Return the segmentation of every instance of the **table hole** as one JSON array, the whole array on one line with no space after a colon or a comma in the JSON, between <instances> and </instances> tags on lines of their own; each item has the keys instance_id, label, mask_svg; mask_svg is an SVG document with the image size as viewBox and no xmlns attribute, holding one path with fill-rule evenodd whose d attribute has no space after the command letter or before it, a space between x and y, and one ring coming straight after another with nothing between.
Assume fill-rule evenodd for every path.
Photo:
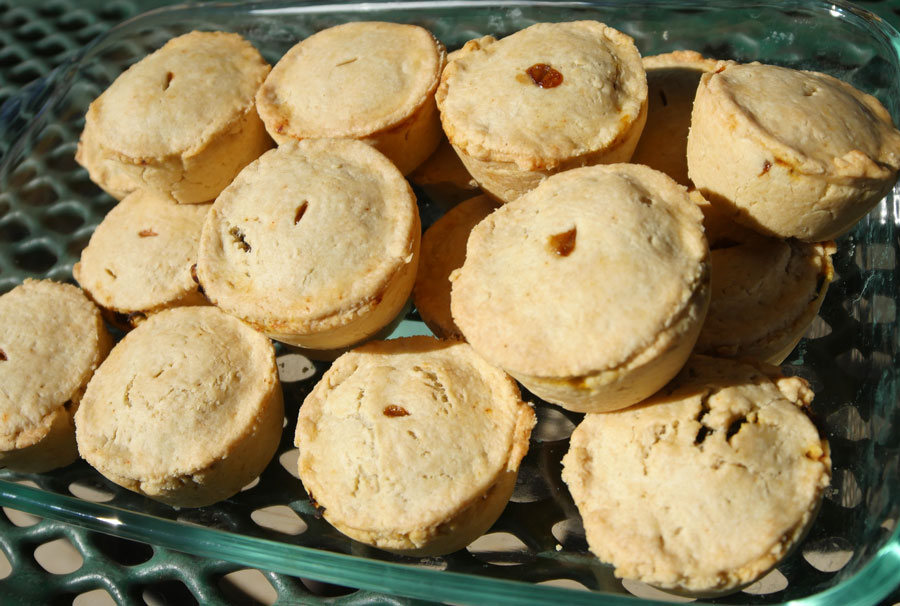
<instances>
[{"instance_id":1,"label":"table hole","mask_svg":"<svg viewBox=\"0 0 900 606\"><path fill-rule=\"evenodd\" d=\"M528 503L535 502L549 498L552 494L551 489L543 475L527 458L520 467L517 477L515 488L510 500L517 503Z\"/></svg>"},{"instance_id":2,"label":"table hole","mask_svg":"<svg viewBox=\"0 0 900 606\"><path fill-rule=\"evenodd\" d=\"M41 39L47 35L47 33L44 28L35 23L30 23L18 29L14 32L14 36L20 41L27 43L33 43Z\"/></svg>"},{"instance_id":3,"label":"table hole","mask_svg":"<svg viewBox=\"0 0 900 606\"><path fill-rule=\"evenodd\" d=\"M850 509L854 508L862 502L862 492L855 477L851 471L844 469L833 469L831 486L826 490L825 495L829 500L845 508Z\"/></svg>"},{"instance_id":4,"label":"table hole","mask_svg":"<svg viewBox=\"0 0 900 606\"><path fill-rule=\"evenodd\" d=\"M847 404L827 416L826 423L828 429L832 435L852 441L858 441L870 438L870 430L867 422L863 420L856 406L851 404Z\"/></svg>"},{"instance_id":5,"label":"table hole","mask_svg":"<svg viewBox=\"0 0 900 606\"><path fill-rule=\"evenodd\" d=\"M241 492L244 492L251 489L255 487L259 484L261 478L257 477L243 487L241 488Z\"/></svg>"},{"instance_id":6,"label":"table hole","mask_svg":"<svg viewBox=\"0 0 900 606\"><path fill-rule=\"evenodd\" d=\"M59 38L48 36L34 46L35 53L41 56L50 57L60 54L68 50L67 48Z\"/></svg>"},{"instance_id":7,"label":"table hole","mask_svg":"<svg viewBox=\"0 0 900 606\"><path fill-rule=\"evenodd\" d=\"M46 167L51 170L64 173L72 172L78 169L80 165L75 161L74 152L65 147L60 153L52 153L48 155L45 161Z\"/></svg>"},{"instance_id":8,"label":"table hole","mask_svg":"<svg viewBox=\"0 0 900 606\"><path fill-rule=\"evenodd\" d=\"M12 566L5 554L1 549L0 552L0 580L7 578L12 572Z\"/></svg>"},{"instance_id":9,"label":"table hole","mask_svg":"<svg viewBox=\"0 0 900 606\"><path fill-rule=\"evenodd\" d=\"M25 239L30 235L30 231L27 226L16 217L12 217L8 220L0 222L0 241L11 243L18 242Z\"/></svg>"},{"instance_id":10,"label":"table hole","mask_svg":"<svg viewBox=\"0 0 900 606\"><path fill-rule=\"evenodd\" d=\"M57 22L57 27L63 31L73 31L81 29L89 25L89 21L86 15L82 13L69 13L63 15Z\"/></svg>"},{"instance_id":11,"label":"table hole","mask_svg":"<svg viewBox=\"0 0 900 606\"><path fill-rule=\"evenodd\" d=\"M116 606L116 602L108 592L105 589L99 588L77 595L72 603L72 606Z\"/></svg>"},{"instance_id":12,"label":"table hole","mask_svg":"<svg viewBox=\"0 0 900 606\"><path fill-rule=\"evenodd\" d=\"M263 604L267 606L274 604L278 598L277 592L270 582L258 569L243 569L224 575L219 581L219 586L232 602L246 603L251 600L255 604Z\"/></svg>"},{"instance_id":13,"label":"table hole","mask_svg":"<svg viewBox=\"0 0 900 606\"><path fill-rule=\"evenodd\" d=\"M288 353L278 357L276 362L280 381L285 382L298 382L310 378L315 374L316 370L314 365L307 357L297 353Z\"/></svg>"},{"instance_id":14,"label":"table hole","mask_svg":"<svg viewBox=\"0 0 900 606\"><path fill-rule=\"evenodd\" d=\"M832 328L824 319L819 316L816 316L811 323L804 334L804 337L811 340L821 338L831 334Z\"/></svg>"},{"instance_id":15,"label":"table hole","mask_svg":"<svg viewBox=\"0 0 900 606\"><path fill-rule=\"evenodd\" d=\"M307 524L290 508L284 505L277 505L255 510L251 514L251 519L259 526L290 535L298 535L304 533L308 528Z\"/></svg>"},{"instance_id":16,"label":"table hole","mask_svg":"<svg viewBox=\"0 0 900 606\"><path fill-rule=\"evenodd\" d=\"M279 462L285 470L289 472L294 477L299 479L298 464L299 451L296 447L283 453L279 457Z\"/></svg>"},{"instance_id":17,"label":"table hole","mask_svg":"<svg viewBox=\"0 0 900 606\"><path fill-rule=\"evenodd\" d=\"M19 51L11 47L0 49L0 68L6 69L19 64L24 60Z\"/></svg>"},{"instance_id":18,"label":"table hole","mask_svg":"<svg viewBox=\"0 0 900 606\"><path fill-rule=\"evenodd\" d=\"M97 503L110 501L114 498L114 494L106 489L96 485L90 485L80 481L76 481L71 483L68 487L69 491L75 496L83 500Z\"/></svg>"},{"instance_id":19,"label":"table hole","mask_svg":"<svg viewBox=\"0 0 900 606\"><path fill-rule=\"evenodd\" d=\"M69 574L81 568L84 562L82 555L67 538L60 538L37 547L34 552L34 558L43 569L52 574L60 575Z\"/></svg>"},{"instance_id":20,"label":"table hole","mask_svg":"<svg viewBox=\"0 0 900 606\"><path fill-rule=\"evenodd\" d=\"M588 547L582 522L580 518L573 518L560 521L553 525L550 532L553 536L566 551L583 552L588 552Z\"/></svg>"},{"instance_id":21,"label":"table hole","mask_svg":"<svg viewBox=\"0 0 900 606\"><path fill-rule=\"evenodd\" d=\"M56 263L58 259L55 253L38 241L37 243L15 253L12 260L15 266L26 271L34 273L44 273L50 270Z\"/></svg>"},{"instance_id":22,"label":"table hole","mask_svg":"<svg viewBox=\"0 0 900 606\"><path fill-rule=\"evenodd\" d=\"M843 568L853 556L853 546L848 540L841 537L830 537L809 543L803 548L803 558L816 569L822 572L833 573Z\"/></svg>"},{"instance_id":23,"label":"table hole","mask_svg":"<svg viewBox=\"0 0 900 606\"><path fill-rule=\"evenodd\" d=\"M9 189L14 190L19 189L29 182L37 176L37 170L30 164L23 164L15 169L9 179ZM2 52L0 52L0 67L2 67Z\"/></svg>"},{"instance_id":24,"label":"table hole","mask_svg":"<svg viewBox=\"0 0 900 606\"><path fill-rule=\"evenodd\" d=\"M784 574L777 570L773 570L741 591L745 593L755 595L766 595L782 591L788 587L789 583Z\"/></svg>"},{"instance_id":25,"label":"table hole","mask_svg":"<svg viewBox=\"0 0 900 606\"><path fill-rule=\"evenodd\" d=\"M47 206L56 202L60 198L52 185L47 183L32 181L27 185L20 189L20 200L23 205L37 206L40 207Z\"/></svg>"},{"instance_id":26,"label":"table hole","mask_svg":"<svg viewBox=\"0 0 900 606\"><path fill-rule=\"evenodd\" d=\"M68 235L73 233L81 227L85 221L83 216L74 209L65 207L57 211L48 213L42 218L42 224L48 229L63 235Z\"/></svg>"},{"instance_id":27,"label":"table hole","mask_svg":"<svg viewBox=\"0 0 900 606\"><path fill-rule=\"evenodd\" d=\"M581 583L570 579L561 578L559 579L552 579L539 582L536 584L563 588L590 591L590 589Z\"/></svg>"},{"instance_id":28,"label":"table hole","mask_svg":"<svg viewBox=\"0 0 900 606\"><path fill-rule=\"evenodd\" d=\"M356 589L300 577L300 581L314 596L328 598L349 595L359 591Z\"/></svg>"},{"instance_id":29,"label":"table hole","mask_svg":"<svg viewBox=\"0 0 900 606\"><path fill-rule=\"evenodd\" d=\"M95 545L107 558L123 566L136 566L150 560L154 554L154 549L150 545L102 533L95 533L91 535Z\"/></svg>"},{"instance_id":30,"label":"table hole","mask_svg":"<svg viewBox=\"0 0 900 606\"><path fill-rule=\"evenodd\" d=\"M77 42L81 44L87 44L104 32L108 29L108 26L102 23L95 23L81 30L74 34L74 37Z\"/></svg>"},{"instance_id":31,"label":"table hole","mask_svg":"<svg viewBox=\"0 0 900 606\"><path fill-rule=\"evenodd\" d=\"M131 11L124 4L114 4L110 5L108 4L99 10L97 14L102 19L116 23L117 23L131 16Z\"/></svg>"},{"instance_id":32,"label":"table hole","mask_svg":"<svg viewBox=\"0 0 900 606\"><path fill-rule=\"evenodd\" d=\"M142 597L147 606L168 606L174 604L181 606L199 606L199 602L183 582L176 580L165 580L167 581L155 582L143 592Z\"/></svg>"},{"instance_id":33,"label":"table hole","mask_svg":"<svg viewBox=\"0 0 900 606\"><path fill-rule=\"evenodd\" d=\"M92 233L86 233L71 240L66 247L66 253L74 257L79 257L84 248L88 245Z\"/></svg>"},{"instance_id":34,"label":"table hole","mask_svg":"<svg viewBox=\"0 0 900 606\"><path fill-rule=\"evenodd\" d=\"M527 546L517 537L511 533L501 532L496 532L481 536L470 544L467 549L474 557L491 564L502 566L515 566L523 564L534 559L534 555L529 552Z\"/></svg>"},{"instance_id":35,"label":"table hole","mask_svg":"<svg viewBox=\"0 0 900 606\"><path fill-rule=\"evenodd\" d=\"M89 197L94 196L102 191L95 183L88 178L79 176L80 177L76 178L69 182L69 187L72 192L78 196ZM116 202L114 198L112 202Z\"/></svg>"},{"instance_id":36,"label":"table hole","mask_svg":"<svg viewBox=\"0 0 900 606\"><path fill-rule=\"evenodd\" d=\"M8 520L14 525L18 527L27 527L32 526L41 521L41 518L32 514L9 508L3 507L2 509Z\"/></svg>"},{"instance_id":37,"label":"table hole","mask_svg":"<svg viewBox=\"0 0 900 606\"><path fill-rule=\"evenodd\" d=\"M39 5L38 10L39 14L45 17L53 17L61 15L68 9L68 5L60 1L54 2L44 2Z\"/></svg>"},{"instance_id":38,"label":"table hole","mask_svg":"<svg viewBox=\"0 0 900 606\"><path fill-rule=\"evenodd\" d=\"M637 597L650 600L663 601L677 603L685 603L697 601L692 597L681 596L661 590L643 582L629 579L622 579L622 586L631 594Z\"/></svg>"},{"instance_id":39,"label":"table hole","mask_svg":"<svg viewBox=\"0 0 900 606\"><path fill-rule=\"evenodd\" d=\"M535 410L538 422L532 433L532 439L538 442L556 441L569 438L576 425L566 417L563 413L548 406L537 406Z\"/></svg>"}]
</instances>

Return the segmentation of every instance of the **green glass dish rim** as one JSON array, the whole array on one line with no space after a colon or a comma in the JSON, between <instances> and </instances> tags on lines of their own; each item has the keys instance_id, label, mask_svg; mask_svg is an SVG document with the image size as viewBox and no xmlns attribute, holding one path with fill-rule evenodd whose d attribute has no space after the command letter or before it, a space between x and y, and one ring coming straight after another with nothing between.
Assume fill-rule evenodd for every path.
<instances>
[{"instance_id":1,"label":"green glass dish rim","mask_svg":"<svg viewBox=\"0 0 900 606\"><path fill-rule=\"evenodd\" d=\"M35 515L126 538L286 574L313 578L321 581L423 599L464 603L523 604L565 603L575 605L603 604L625 605L664 603L625 595L596 593L417 567L374 560L172 521L108 505L98 504L0 479L0 504ZM303 2L216 3L197 6L181 5L152 10L126 21L107 32L45 78L27 88L19 97L43 88L67 83L72 67L89 56L111 36L189 11L215 12L241 10L272 14L354 12L359 16L371 9L485 8L486 4L495 7L551 7L555 9L595 7L628 7L628 1L541 1L497 0L487 3L476 0L335 2L312 0ZM809 606L838 604L850 606L875 604L900 584L900 526L894 528L884 545L858 573L823 592L782 603ZM671 0L644 0L640 5L668 9L685 9L694 5L709 9L802 7L807 10L836 11L865 23L871 33L893 49L892 64L894 79L900 81L900 34L889 24L868 11L843 0L824 1L752 2L729 0L678 2ZM0 123L0 139L15 141L1 160L4 166L14 162L20 149L20 133L7 130ZM52 93L32 120L29 129L37 128L41 115L55 102ZM417 332L405 322L400 332Z\"/></svg>"}]
</instances>

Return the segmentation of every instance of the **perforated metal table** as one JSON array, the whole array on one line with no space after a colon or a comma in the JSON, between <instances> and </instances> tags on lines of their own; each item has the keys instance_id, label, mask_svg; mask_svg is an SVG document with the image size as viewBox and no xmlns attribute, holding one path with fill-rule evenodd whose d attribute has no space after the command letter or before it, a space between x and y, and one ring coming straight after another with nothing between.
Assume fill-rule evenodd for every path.
<instances>
[{"instance_id":1,"label":"perforated metal table","mask_svg":"<svg viewBox=\"0 0 900 606\"><path fill-rule=\"evenodd\" d=\"M118 538L3 508L0 518L0 604L80 604L221 604L256 603L275 604L322 603L343 605L423 603L414 600L326 585L271 572L252 570L230 562L193 556L161 547ZM30 83L49 73L54 67L113 25L151 8L169 4L161 0L121 0L78 2L71 0L26 1L0 0L0 106ZM900 0L871 0L858 3L900 27ZM895 591L883 604L900 604L900 591ZM0 157L7 150L0 148Z\"/></svg>"}]
</instances>

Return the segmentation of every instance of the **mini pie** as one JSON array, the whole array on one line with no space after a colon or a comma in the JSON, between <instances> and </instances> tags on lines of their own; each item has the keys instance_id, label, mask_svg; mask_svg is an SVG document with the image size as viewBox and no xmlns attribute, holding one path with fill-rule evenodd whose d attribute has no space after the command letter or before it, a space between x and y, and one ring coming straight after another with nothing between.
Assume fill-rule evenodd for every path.
<instances>
[{"instance_id":1,"label":"mini pie","mask_svg":"<svg viewBox=\"0 0 900 606\"><path fill-rule=\"evenodd\" d=\"M75 418L78 450L87 462L115 484L159 501L178 507L200 507L231 497L260 474L274 454L280 439L284 417L282 394L271 341L239 320L211 306L172 308L149 317L117 344L91 380Z\"/></svg>"},{"instance_id":2,"label":"mini pie","mask_svg":"<svg viewBox=\"0 0 900 606\"><path fill-rule=\"evenodd\" d=\"M698 356L692 358L677 379L655 396L630 409L601 414L588 414L572 434L562 473L582 517L590 550L602 560L613 565L617 576L642 581L666 589L702 596L733 592L761 577L798 543L813 520L825 488L829 485L831 468L828 445L804 411L814 395L802 378L783 378L776 367Z\"/></svg>"},{"instance_id":3,"label":"mini pie","mask_svg":"<svg viewBox=\"0 0 900 606\"><path fill-rule=\"evenodd\" d=\"M192 274L196 262L201 230L211 204L174 205L169 198L149 190L137 190L127 196L108 213L97 227L73 270L74 277L96 303L108 312L107 320L121 327L130 327L150 314L170 307L208 304Z\"/></svg>"},{"instance_id":4,"label":"mini pie","mask_svg":"<svg viewBox=\"0 0 900 606\"><path fill-rule=\"evenodd\" d=\"M554 175L523 197L498 209L475 227L469 237L464 265L451 275L451 311L454 320L471 346L488 360L508 372L539 397L577 412L593 412L627 407L654 393L675 375L686 360L699 334L709 300L709 252L701 224L702 214L683 188L664 174L639 164L617 164L578 168Z\"/></svg>"},{"instance_id":5,"label":"mini pie","mask_svg":"<svg viewBox=\"0 0 900 606\"><path fill-rule=\"evenodd\" d=\"M894 128L889 114L878 100L829 75L757 63L728 65L702 77L693 109L687 152L690 179L709 201L726 209L736 220L756 230L784 238L792 237L811 242L833 239L847 231L892 188L900 168L900 133Z\"/></svg>"},{"instance_id":6,"label":"mini pie","mask_svg":"<svg viewBox=\"0 0 900 606\"><path fill-rule=\"evenodd\" d=\"M70 464L78 458L73 417L89 380L113 345L98 309L77 287L48 280L27 280L0 297L0 427L0 466L23 472L43 472Z\"/></svg>"},{"instance_id":7,"label":"mini pie","mask_svg":"<svg viewBox=\"0 0 900 606\"><path fill-rule=\"evenodd\" d=\"M499 40L489 36L467 42L443 72L436 96L444 131L470 173L486 192L507 203L533 188L545 177L559 171L590 164L628 162L646 120L647 94L646 77L637 48L630 37L597 21L575 21L563 23L538 23Z\"/></svg>"},{"instance_id":8,"label":"mini pie","mask_svg":"<svg viewBox=\"0 0 900 606\"><path fill-rule=\"evenodd\" d=\"M92 180L118 200L138 188L149 188L183 203L212 201L244 166L273 145L255 109L254 96L270 69L257 50L237 33L195 31L175 38L125 71L89 107L75 159L87 169Z\"/></svg>"},{"instance_id":9,"label":"mini pie","mask_svg":"<svg viewBox=\"0 0 900 606\"><path fill-rule=\"evenodd\" d=\"M711 251L711 299L709 309L694 352L732 358L750 358L778 365L790 354L817 314L834 274L831 257L836 250L834 242L808 243L793 239L784 240L763 235L735 223L718 208L703 200L697 192L690 193L704 213L704 224Z\"/></svg>"},{"instance_id":10,"label":"mini pie","mask_svg":"<svg viewBox=\"0 0 900 606\"><path fill-rule=\"evenodd\" d=\"M360 141L349 139L310 139L299 142L286 142L245 168L212 206L202 232L197 273L206 296L220 308L244 320L273 339L312 350L336 350L367 339L394 320L408 299L415 279L421 231L415 197L397 168L381 153Z\"/></svg>"},{"instance_id":11,"label":"mini pie","mask_svg":"<svg viewBox=\"0 0 900 606\"><path fill-rule=\"evenodd\" d=\"M488 195L480 195L460 203L451 209L423 233L421 248L421 256L413 292L413 301L423 321L435 335L441 338L464 338L453 321L450 306L450 273L463 265L468 237L473 227L497 208L497 203Z\"/></svg>"},{"instance_id":12,"label":"mini pie","mask_svg":"<svg viewBox=\"0 0 900 606\"><path fill-rule=\"evenodd\" d=\"M322 30L295 45L276 64L257 94L257 106L268 131L279 144L289 140L313 138L351 138L363 140L383 152L405 175L427 158L436 148L442 135L434 95L446 58L445 48L431 33L419 26L381 22L351 22Z\"/></svg>"},{"instance_id":13,"label":"mini pie","mask_svg":"<svg viewBox=\"0 0 900 606\"><path fill-rule=\"evenodd\" d=\"M673 52L645 57L642 61L646 72L648 88L648 107L647 120L631 159L633 163L644 164L665 173L684 186L689 186L686 152L687 138L689 132L693 102L701 76L716 69L719 62L704 57L695 51L679 50Z\"/></svg>"},{"instance_id":14,"label":"mini pie","mask_svg":"<svg viewBox=\"0 0 900 606\"><path fill-rule=\"evenodd\" d=\"M479 357L467 344L421 336L369 343L338 358L304 401L300 409L295 440L300 452L298 472L312 502L320 508L326 520L347 536L375 547L406 555L440 555L461 549L486 531L501 514L513 490L520 461L527 451L535 414L520 398L515 381Z\"/></svg>"}]
</instances>

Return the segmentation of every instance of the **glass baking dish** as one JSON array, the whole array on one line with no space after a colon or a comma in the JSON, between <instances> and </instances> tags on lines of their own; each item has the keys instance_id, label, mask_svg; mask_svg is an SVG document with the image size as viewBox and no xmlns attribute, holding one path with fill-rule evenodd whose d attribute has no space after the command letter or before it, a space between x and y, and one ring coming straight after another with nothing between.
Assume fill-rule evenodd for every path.
<instances>
[{"instance_id":1,"label":"glass baking dish","mask_svg":"<svg viewBox=\"0 0 900 606\"><path fill-rule=\"evenodd\" d=\"M877 96L900 124L900 35L880 19L845 2L643 1L528 2L527 0L339 3L307 2L176 7L149 12L115 27L49 76L23 90L0 109L0 293L31 277L71 281L71 268L94 228L115 202L92 184L73 158L87 105L126 67L174 36L194 29L235 31L249 38L273 64L295 42L323 28L351 20L379 20L416 23L428 28L451 49L484 34L503 36L535 22L597 19L632 35L644 56L686 47L716 58L760 61L827 72ZM0 504L94 530L291 575L419 599L478 604L637 604L672 598L635 583L622 582L588 552L578 514L558 474L570 431L580 418L525 395L536 404L539 421L511 503L489 533L467 549L444 557L417 559L389 555L348 540L318 517L294 472L293 430L299 404L326 366L283 351L278 357L286 398L287 420L278 455L255 484L225 502L195 510L177 510L117 488L82 462L43 475L0 471ZM900 583L900 539L896 525L900 503L900 418L898 411L898 237L900 189L896 188L851 233L839 239L835 279L816 322L783 368L809 379L817 394L812 411L833 446L834 478L816 523L803 544L771 573L746 590L711 602L733 604L875 604ZM411 310L394 334L428 333ZM424 223L439 214L439 207L418 190ZM272 518L288 519L287 527L270 523Z\"/></svg>"}]
</instances>

